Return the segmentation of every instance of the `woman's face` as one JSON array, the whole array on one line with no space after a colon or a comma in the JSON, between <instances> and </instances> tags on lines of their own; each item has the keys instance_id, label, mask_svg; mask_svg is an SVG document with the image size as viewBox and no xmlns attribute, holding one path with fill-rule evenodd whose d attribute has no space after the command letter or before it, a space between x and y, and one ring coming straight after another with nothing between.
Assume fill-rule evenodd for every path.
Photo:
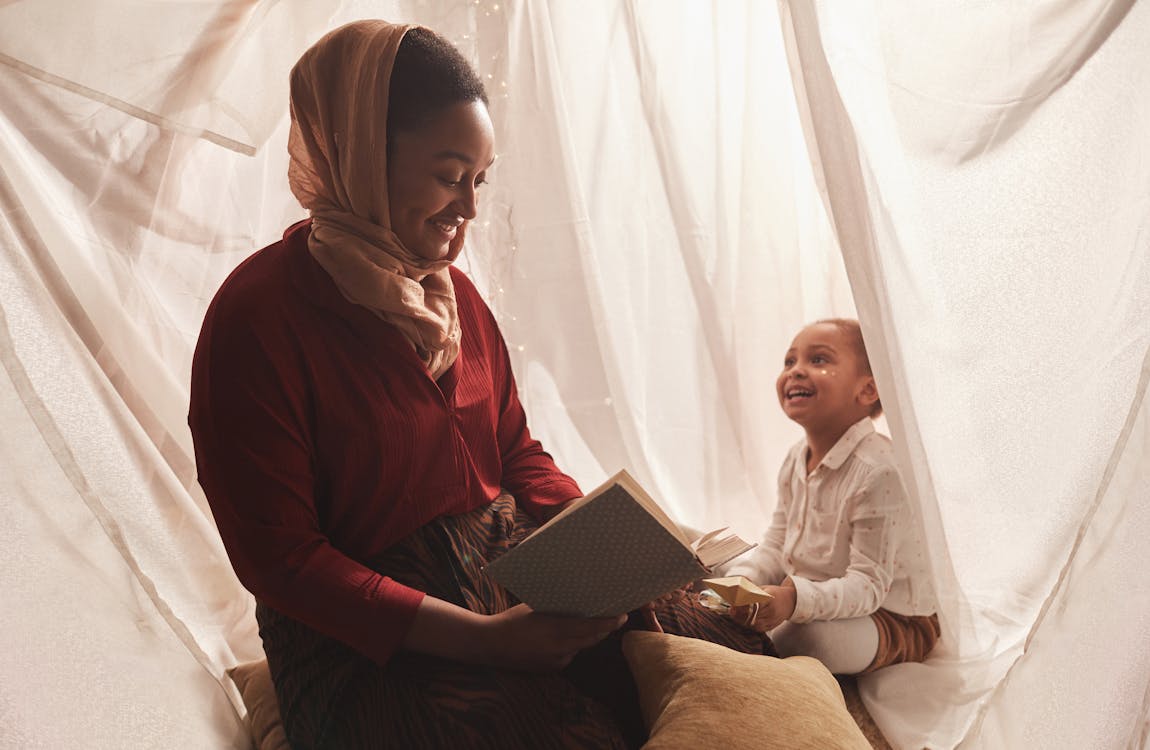
<instances>
[{"instance_id":1,"label":"woman's face","mask_svg":"<svg viewBox=\"0 0 1150 750\"><path fill-rule=\"evenodd\" d=\"M396 133L390 146L387 181L391 228L405 247L414 254L428 260L439 260L448 255L450 245L465 223L476 216L477 192L494 158L493 128L485 105L480 101L453 105L442 111L421 129Z\"/></svg>"}]
</instances>

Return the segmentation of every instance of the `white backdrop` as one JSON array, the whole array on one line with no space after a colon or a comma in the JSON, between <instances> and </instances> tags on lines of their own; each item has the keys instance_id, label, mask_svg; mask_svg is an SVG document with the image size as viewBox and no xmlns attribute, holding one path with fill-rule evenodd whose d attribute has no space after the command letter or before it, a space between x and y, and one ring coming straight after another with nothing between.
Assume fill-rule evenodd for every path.
<instances>
[{"instance_id":1,"label":"white backdrop","mask_svg":"<svg viewBox=\"0 0 1150 750\"><path fill-rule=\"evenodd\" d=\"M1138 543L1150 529L1150 414L1143 398L1150 372L1150 10L1145 3L1065 0L1014 4L595 1L204 2L22 0L0 4L0 435L3 561L0 565L0 747L244 747L246 739L225 667L260 653L249 598L234 580L195 480L186 420L188 366L203 311L225 273L303 214L286 189L286 69L324 30L359 16L423 22L452 39L475 61L490 89L499 156L463 266L480 284L503 326L535 433L585 487L626 465L687 524L760 532L774 501L774 473L798 432L778 411L772 387L781 352L803 322L859 310L905 475L919 499L941 595L945 645L926 665L895 667L865 681L863 698L898 747L1143 747L1150 719L1150 590L1140 575L1150 561Z\"/></svg>"}]
</instances>

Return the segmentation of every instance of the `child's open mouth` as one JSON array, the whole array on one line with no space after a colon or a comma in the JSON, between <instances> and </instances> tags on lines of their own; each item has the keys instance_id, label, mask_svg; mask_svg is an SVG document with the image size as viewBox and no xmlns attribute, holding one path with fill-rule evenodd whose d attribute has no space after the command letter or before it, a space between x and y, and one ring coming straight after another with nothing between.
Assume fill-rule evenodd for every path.
<instances>
[{"instance_id":1,"label":"child's open mouth","mask_svg":"<svg viewBox=\"0 0 1150 750\"><path fill-rule=\"evenodd\" d=\"M786 391L785 395L788 401L807 399L813 397L815 393L811 390L802 388L793 388Z\"/></svg>"}]
</instances>

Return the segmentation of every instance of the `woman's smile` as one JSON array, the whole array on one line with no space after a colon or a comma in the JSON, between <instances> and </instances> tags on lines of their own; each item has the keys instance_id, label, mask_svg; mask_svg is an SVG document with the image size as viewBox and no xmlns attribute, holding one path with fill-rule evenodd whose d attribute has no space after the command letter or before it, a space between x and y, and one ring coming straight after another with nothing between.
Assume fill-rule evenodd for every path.
<instances>
[{"instance_id":1,"label":"woman's smile","mask_svg":"<svg viewBox=\"0 0 1150 750\"><path fill-rule=\"evenodd\" d=\"M435 261L452 256L453 246L461 242L464 227L476 215L479 189L494 158L494 130L483 102L470 102L451 106L441 111L420 130L398 133L389 145L388 188L390 228L410 252L426 260Z\"/></svg>"}]
</instances>

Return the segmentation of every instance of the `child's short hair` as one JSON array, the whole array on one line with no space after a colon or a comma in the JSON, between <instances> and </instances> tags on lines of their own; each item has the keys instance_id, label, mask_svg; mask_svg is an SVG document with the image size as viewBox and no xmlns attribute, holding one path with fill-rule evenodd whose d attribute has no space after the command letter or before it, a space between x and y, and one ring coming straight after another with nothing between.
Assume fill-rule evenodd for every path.
<instances>
[{"instance_id":1,"label":"child's short hair","mask_svg":"<svg viewBox=\"0 0 1150 750\"><path fill-rule=\"evenodd\" d=\"M861 330L861 326L857 320L844 318L829 318L816 321L817 324L830 324L836 326L851 342L862 369L868 375L873 375ZM872 419L880 416L883 411L880 397L873 404L869 415Z\"/></svg>"}]
</instances>

